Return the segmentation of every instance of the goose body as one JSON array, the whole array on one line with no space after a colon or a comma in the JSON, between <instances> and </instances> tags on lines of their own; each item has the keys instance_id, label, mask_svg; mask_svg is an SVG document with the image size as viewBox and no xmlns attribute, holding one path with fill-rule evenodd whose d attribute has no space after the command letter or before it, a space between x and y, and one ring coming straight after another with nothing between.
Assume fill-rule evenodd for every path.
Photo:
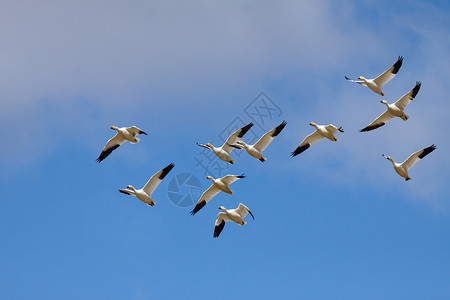
<instances>
[{"instance_id":1,"label":"goose body","mask_svg":"<svg viewBox=\"0 0 450 300\"><path fill-rule=\"evenodd\" d=\"M244 142L240 140L235 143L237 144L232 144L233 147L240 149L244 149L249 154L262 162L263 162L267 159L262 154L262 153L274 139L284 128L287 124L285 120L281 124L263 135L255 144L249 145Z\"/></svg>"},{"instance_id":2,"label":"goose body","mask_svg":"<svg viewBox=\"0 0 450 300\"><path fill-rule=\"evenodd\" d=\"M403 61L403 57L399 56L399 57L395 64L393 65L379 76L373 79L368 79L363 76L359 76L357 80L353 80L345 76L346 80L360 84L368 87L373 91L381 96L385 96L385 94L382 90L382 86L387 83L394 78L397 73L401 67Z\"/></svg>"},{"instance_id":3,"label":"goose body","mask_svg":"<svg viewBox=\"0 0 450 300\"><path fill-rule=\"evenodd\" d=\"M140 139L135 136L141 134L148 135L143 131L136 126L126 127L121 127L121 128L114 126L109 127L117 132L116 135L108 141L98 158L95 160L99 163L102 161L121 145L127 141L128 141L132 144L138 143Z\"/></svg>"},{"instance_id":4,"label":"goose body","mask_svg":"<svg viewBox=\"0 0 450 300\"><path fill-rule=\"evenodd\" d=\"M221 178L215 179L211 176L207 176L206 178L212 181L212 184L201 196L193 210L189 214L194 215L201 209L215 196L221 191L229 195L233 195L233 191L230 189L230 185L237 180L246 177L243 175L227 175Z\"/></svg>"},{"instance_id":5,"label":"goose body","mask_svg":"<svg viewBox=\"0 0 450 300\"><path fill-rule=\"evenodd\" d=\"M395 162L393 158L390 156L384 156L384 153L382 156L390 161L393 165L394 169L399 176L404 177L406 182L407 181L411 180L408 173L409 169L410 169L420 160L436 149L436 147L433 143L433 145L418 151L410 155L403 163L399 163Z\"/></svg>"},{"instance_id":6,"label":"goose body","mask_svg":"<svg viewBox=\"0 0 450 300\"><path fill-rule=\"evenodd\" d=\"M417 82L414 88L404 95L398 100L394 103L390 104L384 100L379 101L387 106L386 111L382 114L370 124L364 128L359 131L364 132L373 130L382 126L395 117L398 117L405 121L409 119L409 116L403 111L406 107L415 97L419 91L421 86L421 82Z\"/></svg>"},{"instance_id":7,"label":"goose body","mask_svg":"<svg viewBox=\"0 0 450 300\"><path fill-rule=\"evenodd\" d=\"M128 195L135 196L140 200L150 206L156 205L156 201L151 198L152 194L157 187L169 172L173 169L174 165L172 163L167 166L153 175L146 184L143 188L139 189L134 188L132 185L128 185L126 189L119 189L120 192Z\"/></svg>"},{"instance_id":8,"label":"goose body","mask_svg":"<svg viewBox=\"0 0 450 300\"><path fill-rule=\"evenodd\" d=\"M306 137L301 143L291 154L293 157L303 152L316 143L322 139L326 138L333 142L337 141L339 139L334 135L338 132L344 132L342 127L337 128L337 127L331 124L327 125L318 125L311 121L310 125L316 128L316 131Z\"/></svg>"},{"instance_id":9,"label":"goose body","mask_svg":"<svg viewBox=\"0 0 450 300\"><path fill-rule=\"evenodd\" d=\"M237 130L233 133L232 133L221 147L216 147L214 146L210 143L205 144L205 145L197 143L200 146L211 150L218 158L231 164L235 164L235 159L231 158L230 154L233 148L231 145L235 144L238 141L248 132L253 125L253 123L250 123L245 126Z\"/></svg>"},{"instance_id":10,"label":"goose body","mask_svg":"<svg viewBox=\"0 0 450 300\"><path fill-rule=\"evenodd\" d=\"M216 238L220 235L224 227L226 222L232 221L242 226L246 224L247 222L243 220L249 212L252 217L254 221L254 217L250 210L244 205L241 202L238 207L239 208L227 210L223 205L218 208L224 212L219 213L216 219L213 237Z\"/></svg>"}]
</instances>

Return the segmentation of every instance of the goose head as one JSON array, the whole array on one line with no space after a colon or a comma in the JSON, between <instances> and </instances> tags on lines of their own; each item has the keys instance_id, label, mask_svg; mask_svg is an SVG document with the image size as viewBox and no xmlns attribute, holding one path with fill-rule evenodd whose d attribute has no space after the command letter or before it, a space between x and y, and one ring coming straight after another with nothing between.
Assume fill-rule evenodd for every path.
<instances>
[{"instance_id":1,"label":"goose head","mask_svg":"<svg viewBox=\"0 0 450 300\"><path fill-rule=\"evenodd\" d=\"M207 143L204 145L211 149L213 148L213 145L211 143Z\"/></svg>"},{"instance_id":2,"label":"goose head","mask_svg":"<svg viewBox=\"0 0 450 300\"><path fill-rule=\"evenodd\" d=\"M386 105L390 105L389 104L386 100L381 100L380 103L382 103Z\"/></svg>"},{"instance_id":3,"label":"goose head","mask_svg":"<svg viewBox=\"0 0 450 300\"><path fill-rule=\"evenodd\" d=\"M223 206L218 207L219 210L226 211L226 208Z\"/></svg>"},{"instance_id":4,"label":"goose head","mask_svg":"<svg viewBox=\"0 0 450 300\"><path fill-rule=\"evenodd\" d=\"M383 157L391 161L392 161L392 157L388 156L385 156L383 153L382 156Z\"/></svg>"},{"instance_id":5,"label":"goose head","mask_svg":"<svg viewBox=\"0 0 450 300\"><path fill-rule=\"evenodd\" d=\"M131 185L127 185L127 188L132 190L135 188Z\"/></svg>"},{"instance_id":6,"label":"goose head","mask_svg":"<svg viewBox=\"0 0 450 300\"><path fill-rule=\"evenodd\" d=\"M362 76L359 76L358 79L364 81L366 81L366 78Z\"/></svg>"},{"instance_id":7,"label":"goose head","mask_svg":"<svg viewBox=\"0 0 450 300\"><path fill-rule=\"evenodd\" d=\"M310 122L309 125L310 125L317 128L317 124L313 122Z\"/></svg>"},{"instance_id":8,"label":"goose head","mask_svg":"<svg viewBox=\"0 0 450 300\"><path fill-rule=\"evenodd\" d=\"M206 179L208 179L214 181L214 178L211 176L207 176Z\"/></svg>"},{"instance_id":9,"label":"goose head","mask_svg":"<svg viewBox=\"0 0 450 300\"><path fill-rule=\"evenodd\" d=\"M118 130L118 127L114 126L111 126L110 129L114 130Z\"/></svg>"}]
</instances>

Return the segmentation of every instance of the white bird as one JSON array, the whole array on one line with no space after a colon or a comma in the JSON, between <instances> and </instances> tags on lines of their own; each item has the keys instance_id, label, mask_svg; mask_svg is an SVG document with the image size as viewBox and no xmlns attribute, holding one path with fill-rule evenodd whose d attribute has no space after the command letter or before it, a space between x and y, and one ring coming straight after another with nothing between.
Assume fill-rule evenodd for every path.
<instances>
[{"instance_id":1,"label":"white bird","mask_svg":"<svg viewBox=\"0 0 450 300\"><path fill-rule=\"evenodd\" d=\"M254 221L254 217L250 210L244 205L241 202L238 207L239 208L227 210L223 205L218 208L224 212L219 213L215 222L215 225L213 237L216 238L220 235L224 227L226 222L232 221L242 226L246 224L247 222L243 220L249 212L252 217Z\"/></svg>"},{"instance_id":2,"label":"white bird","mask_svg":"<svg viewBox=\"0 0 450 300\"><path fill-rule=\"evenodd\" d=\"M238 179L245 178L243 174L241 175L227 175L221 178L215 179L210 176L205 177L213 182L212 184L201 196L193 210L189 214L194 215L201 209L215 196L221 191L225 192L229 195L232 195L233 193L229 186Z\"/></svg>"},{"instance_id":3,"label":"white bird","mask_svg":"<svg viewBox=\"0 0 450 300\"><path fill-rule=\"evenodd\" d=\"M319 141L324 138L328 138L330 141L334 142L338 140L334 135L335 133L340 132L344 132L341 126L338 128L331 124L327 125L318 125L311 121L310 125L316 128L316 131L306 137L301 143L291 154L293 157L303 152L313 145Z\"/></svg>"},{"instance_id":4,"label":"white bird","mask_svg":"<svg viewBox=\"0 0 450 300\"><path fill-rule=\"evenodd\" d=\"M385 96L385 95L381 88L384 85L394 78L397 73L402 65L403 60L403 56L399 56L399 57L395 64L390 67L390 68L380 75L374 79L366 79L365 77L361 76L358 77L359 80L353 80L345 76L346 80L350 81L351 82L355 82L368 87L373 91L376 93L382 95L380 96Z\"/></svg>"},{"instance_id":5,"label":"white bird","mask_svg":"<svg viewBox=\"0 0 450 300\"><path fill-rule=\"evenodd\" d=\"M281 124L263 135L254 145L249 145L244 142L240 140L235 143L237 144L231 144L231 146L240 149L244 149L252 156L263 162L267 159L262 154L262 153L274 139L284 128L287 124L285 120Z\"/></svg>"},{"instance_id":6,"label":"white bird","mask_svg":"<svg viewBox=\"0 0 450 300\"><path fill-rule=\"evenodd\" d=\"M419 160L423 158L436 149L436 147L433 143L433 145L418 151L409 156L404 162L400 164L395 162L392 157L388 156L386 157L383 153L382 156L392 162L394 169L401 177L405 178L405 181L411 180L411 179L408 174L409 169L413 167Z\"/></svg>"},{"instance_id":7,"label":"white bird","mask_svg":"<svg viewBox=\"0 0 450 300\"><path fill-rule=\"evenodd\" d=\"M129 189L119 189L120 192L128 195L135 196L140 200L150 206L156 205L156 201L151 198L152 194L160 183L173 168L174 164L172 163L167 166L153 175L142 189L136 190L133 186L129 185L126 187Z\"/></svg>"},{"instance_id":8,"label":"white bird","mask_svg":"<svg viewBox=\"0 0 450 300\"><path fill-rule=\"evenodd\" d=\"M364 128L359 131L364 132L373 130L382 126L395 117L398 117L405 121L410 117L404 113L404 110L409 103L413 100L419 91L421 86L421 82L417 82L414 88L404 95L397 101L395 103L391 104L384 100L379 101L387 106L387 110L377 118L370 124Z\"/></svg>"},{"instance_id":9,"label":"white bird","mask_svg":"<svg viewBox=\"0 0 450 300\"><path fill-rule=\"evenodd\" d=\"M204 147L213 151L216 156L225 161L231 164L235 164L235 160L231 158L230 154L233 148L231 145L236 143L239 139L243 137L253 125L253 123L250 123L245 126L232 133L221 147L218 148L214 147L210 142L205 145L197 143L198 146Z\"/></svg>"},{"instance_id":10,"label":"white bird","mask_svg":"<svg viewBox=\"0 0 450 300\"><path fill-rule=\"evenodd\" d=\"M119 128L115 126L111 126L110 128L117 131L116 135L107 142L100 155L96 160L99 163L107 157L110 153L116 149L125 142L128 141L132 144L138 143L140 139L135 136L141 134L148 135L143 131L135 126L127 127L123 127Z\"/></svg>"}]
</instances>

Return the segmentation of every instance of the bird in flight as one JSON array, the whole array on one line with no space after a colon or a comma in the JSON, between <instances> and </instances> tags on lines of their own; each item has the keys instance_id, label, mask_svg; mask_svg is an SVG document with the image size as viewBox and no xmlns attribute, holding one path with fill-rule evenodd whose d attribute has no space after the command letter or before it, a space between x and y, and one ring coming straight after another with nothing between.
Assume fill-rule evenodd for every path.
<instances>
[{"instance_id":1,"label":"bird in flight","mask_svg":"<svg viewBox=\"0 0 450 300\"><path fill-rule=\"evenodd\" d=\"M127 127L123 127L119 128L115 126L111 126L110 128L117 131L116 135L108 141L98 158L95 160L99 163L107 157L116 149L125 142L128 141L132 144L138 143L140 139L135 136L141 134L148 135L143 131L135 126Z\"/></svg>"}]
</instances>

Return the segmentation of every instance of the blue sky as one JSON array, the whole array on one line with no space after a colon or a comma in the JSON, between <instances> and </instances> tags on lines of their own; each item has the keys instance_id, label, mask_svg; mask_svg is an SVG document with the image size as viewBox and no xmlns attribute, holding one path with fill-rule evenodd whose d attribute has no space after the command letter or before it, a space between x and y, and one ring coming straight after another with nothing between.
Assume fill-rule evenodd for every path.
<instances>
[{"instance_id":1,"label":"blue sky","mask_svg":"<svg viewBox=\"0 0 450 300\"><path fill-rule=\"evenodd\" d=\"M65 1L3 1L0 16L0 119L4 141L0 151L0 299L222 299L233 297L248 299L298 298L320 299L449 299L450 249L448 127L450 59L450 5L445 1L339 1L244 1ZM189 173L199 179L204 190L211 184L195 160L203 150L194 143L219 142L219 135L237 116L244 122L252 121L244 110L263 91L281 110L262 127L271 129L286 119L287 127L264 153L269 159L263 164L248 155L236 156L237 163L228 169L231 174L245 173L248 177L233 184L234 196L220 194L194 217L188 216L192 207L179 208L168 199L167 185L176 174ZM343 75L374 77L394 63L400 54L406 58L397 76L384 87L387 102L394 102L421 80L422 89L406 111L412 117L406 122L396 119L372 133L358 132L385 109L379 102L383 98L364 87L346 82ZM150 133L136 145L125 144L99 165L95 160L112 133L111 126L135 125ZM156 206L150 207L117 191L128 184L141 188L150 176L173 161L176 166L155 192ZM310 121L344 127L337 143L322 141L294 159L288 155L312 129ZM243 227L228 222L219 239L211 238L219 204L232 209L241 202L247 205L256 217ZM438 149L409 171L413 181L405 182L381 156L382 152L402 162L411 153L435 143ZM255 125L255 135L264 131Z\"/></svg>"}]
</instances>

